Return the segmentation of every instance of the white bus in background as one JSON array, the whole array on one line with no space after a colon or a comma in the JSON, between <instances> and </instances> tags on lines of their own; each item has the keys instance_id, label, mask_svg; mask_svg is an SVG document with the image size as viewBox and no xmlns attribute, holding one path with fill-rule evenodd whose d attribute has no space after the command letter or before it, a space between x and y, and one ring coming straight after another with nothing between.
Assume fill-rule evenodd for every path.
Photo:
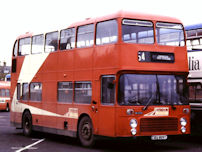
<instances>
[{"instance_id":1,"label":"white bus in background","mask_svg":"<svg viewBox=\"0 0 202 152\"><path fill-rule=\"evenodd\" d=\"M185 27L187 39L187 49L188 53L189 71L188 79L189 87L189 101L191 106L192 116L192 125L191 123L192 128L192 132L197 133L197 135L200 131L202 134L202 24L195 24L197 25L193 25L187 26Z\"/></svg>"},{"instance_id":2,"label":"white bus in background","mask_svg":"<svg viewBox=\"0 0 202 152\"><path fill-rule=\"evenodd\" d=\"M189 71L188 79L189 87L189 94L190 104L193 110L199 109L202 110L202 24L196 24L198 25L193 25L187 26L185 27L187 38L187 49L188 53Z\"/></svg>"}]
</instances>

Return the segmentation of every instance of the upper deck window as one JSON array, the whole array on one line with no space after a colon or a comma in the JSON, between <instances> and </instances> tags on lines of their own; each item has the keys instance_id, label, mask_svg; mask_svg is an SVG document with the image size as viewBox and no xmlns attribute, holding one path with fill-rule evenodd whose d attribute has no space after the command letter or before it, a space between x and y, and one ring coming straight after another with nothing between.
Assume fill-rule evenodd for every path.
<instances>
[{"instance_id":1,"label":"upper deck window","mask_svg":"<svg viewBox=\"0 0 202 152\"><path fill-rule=\"evenodd\" d=\"M185 44L184 39L184 35L183 26L181 24L171 23L167 23L157 22L156 25L156 30L157 36L156 34L157 43L161 45L178 46L184 46Z\"/></svg>"},{"instance_id":2,"label":"upper deck window","mask_svg":"<svg viewBox=\"0 0 202 152\"><path fill-rule=\"evenodd\" d=\"M77 39L77 46L78 48L89 47L93 45L94 43L94 24L88 24L90 25L81 26L78 28Z\"/></svg>"},{"instance_id":3,"label":"upper deck window","mask_svg":"<svg viewBox=\"0 0 202 152\"><path fill-rule=\"evenodd\" d=\"M55 32L48 33L46 34L45 47L45 52L52 52L57 50L58 46L58 32L57 31Z\"/></svg>"},{"instance_id":4,"label":"upper deck window","mask_svg":"<svg viewBox=\"0 0 202 152\"><path fill-rule=\"evenodd\" d=\"M125 42L130 43L147 44L153 44L154 42L154 36L153 23L149 21L144 21L128 19L124 19L122 22L122 40Z\"/></svg>"},{"instance_id":5,"label":"upper deck window","mask_svg":"<svg viewBox=\"0 0 202 152\"><path fill-rule=\"evenodd\" d=\"M196 29L194 30L190 30L186 31L187 39L186 43L187 45L187 49L189 50L193 50L202 49L202 29Z\"/></svg>"},{"instance_id":6,"label":"upper deck window","mask_svg":"<svg viewBox=\"0 0 202 152\"><path fill-rule=\"evenodd\" d=\"M71 29L66 29L61 31L60 40L60 50L72 49L75 48L75 28L69 28Z\"/></svg>"},{"instance_id":7,"label":"upper deck window","mask_svg":"<svg viewBox=\"0 0 202 152\"><path fill-rule=\"evenodd\" d=\"M29 37L27 38L23 38L19 40L19 48L18 55L23 56L21 55L26 55L30 54L31 48L31 38Z\"/></svg>"},{"instance_id":8,"label":"upper deck window","mask_svg":"<svg viewBox=\"0 0 202 152\"><path fill-rule=\"evenodd\" d=\"M186 35L187 33L187 38L194 37L198 36L197 35L197 31L195 30L189 30L191 31L187 31Z\"/></svg>"},{"instance_id":9,"label":"upper deck window","mask_svg":"<svg viewBox=\"0 0 202 152\"><path fill-rule=\"evenodd\" d=\"M116 43L117 42L118 32L118 28L117 21L115 20L109 20L111 21L106 21L98 23L97 25L96 40L96 45L100 45L112 43Z\"/></svg>"},{"instance_id":10,"label":"upper deck window","mask_svg":"<svg viewBox=\"0 0 202 152\"><path fill-rule=\"evenodd\" d=\"M44 36L42 33L41 35L37 35L32 37L32 54L40 53L44 52Z\"/></svg>"},{"instance_id":11,"label":"upper deck window","mask_svg":"<svg viewBox=\"0 0 202 152\"><path fill-rule=\"evenodd\" d=\"M201 37L202 35L202 29L197 29L197 36Z\"/></svg>"},{"instance_id":12,"label":"upper deck window","mask_svg":"<svg viewBox=\"0 0 202 152\"><path fill-rule=\"evenodd\" d=\"M202 29L198 29L194 30L190 30L186 31L187 40L188 38L190 40L191 38L191 41L198 39L199 40L202 36Z\"/></svg>"}]
</instances>

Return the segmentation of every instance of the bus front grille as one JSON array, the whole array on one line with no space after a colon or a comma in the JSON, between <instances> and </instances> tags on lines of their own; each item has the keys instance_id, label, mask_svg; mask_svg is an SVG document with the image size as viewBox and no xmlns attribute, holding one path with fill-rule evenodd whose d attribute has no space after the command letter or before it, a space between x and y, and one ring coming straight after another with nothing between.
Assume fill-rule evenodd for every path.
<instances>
[{"instance_id":1,"label":"bus front grille","mask_svg":"<svg viewBox=\"0 0 202 152\"><path fill-rule=\"evenodd\" d=\"M156 132L173 131L177 131L178 129L178 119L176 118L142 118L140 121L140 132Z\"/></svg>"}]
</instances>

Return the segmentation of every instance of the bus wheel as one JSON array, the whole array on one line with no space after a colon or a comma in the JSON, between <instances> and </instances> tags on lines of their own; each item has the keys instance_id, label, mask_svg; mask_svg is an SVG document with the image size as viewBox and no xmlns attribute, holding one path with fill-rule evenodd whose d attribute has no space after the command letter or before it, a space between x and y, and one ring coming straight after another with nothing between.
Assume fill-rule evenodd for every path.
<instances>
[{"instance_id":1,"label":"bus wheel","mask_svg":"<svg viewBox=\"0 0 202 152\"><path fill-rule=\"evenodd\" d=\"M94 142L93 128L91 119L88 117L86 116L82 118L79 123L78 130L78 137L81 144L86 147L90 147L93 146Z\"/></svg>"},{"instance_id":2,"label":"bus wheel","mask_svg":"<svg viewBox=\"0 0 202 152\"><path fill-rule=\"evenodd\" d=\"M23 129L23 134L26 136L30 136L32 132L32 117L30 113L31 112L26 111L23 115L22 125Z\"/></svg>"}]
</instances>

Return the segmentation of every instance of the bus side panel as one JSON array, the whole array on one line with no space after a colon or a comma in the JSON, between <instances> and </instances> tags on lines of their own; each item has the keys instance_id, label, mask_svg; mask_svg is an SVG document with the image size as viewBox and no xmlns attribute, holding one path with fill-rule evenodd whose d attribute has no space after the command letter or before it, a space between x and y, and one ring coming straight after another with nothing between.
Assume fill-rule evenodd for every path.
<instances>
[{"instance_id":1,"label":"bus side panel","mask_svg":"<svg viewBox=\"0 0 202 152\"><path fill-rule=\"evenodd\" d=\"M62 115L59 117L57 117L57 127L55 127L59 129L66 130L77 131L75 125L75 119L79 119L77 118L68 118L68 115L67 117L69 110L69 108L73 108L71 104L59 103L57 105L57 114ZM65 117L62 117L63 116Z\"/></svg>"},{"instance_id":2,"label":"bus side panel","mask_svg":"<svg viewBox=\"0 0 202 152\"><path fill-rule=\"evenodd\" d=\"M57 124L57 117L55 116L54 115L57 114L57 104L56 100L57 100L56 94L57 90L56 82L52 81L49 81L52 79L50 78L55 79L56 73L43 73L48 77L46 82L45 80L43 83L43 94L42 109L46 111L51 112L49 115L43 114L43 126L52 128L56 128ZM54 114L52 117L51 114L52 113Z\"/></svg>"},{"instance_id":3,"label":"bus side panel","mask_svg":"<svg viewBox=\"0 0 202 152\"><path fill-rule=\"evenodd\" d=\"M98 134L101 135L106 136L115 137L115 109L114 105L109 106L101 105L100 105L98 109Z\"/></svg>"},{"instance_id":4,"label":"bus side panel","mask_svg":"<svg viewBox=\"0 0 202 152\"><path fill-rule=\"evenodd\" d=\"M96 46L95 49L93 65L94 65L94 70L102 70L104 72L106 70L111 69L108 71L114 70L112 69L118 68L119 64L120 64L119 59L119 45L117 44L110 44L112 45L108 44L110 45ZM107 74L109 73L104 73Z\"/></svg>"}]
</instances>

